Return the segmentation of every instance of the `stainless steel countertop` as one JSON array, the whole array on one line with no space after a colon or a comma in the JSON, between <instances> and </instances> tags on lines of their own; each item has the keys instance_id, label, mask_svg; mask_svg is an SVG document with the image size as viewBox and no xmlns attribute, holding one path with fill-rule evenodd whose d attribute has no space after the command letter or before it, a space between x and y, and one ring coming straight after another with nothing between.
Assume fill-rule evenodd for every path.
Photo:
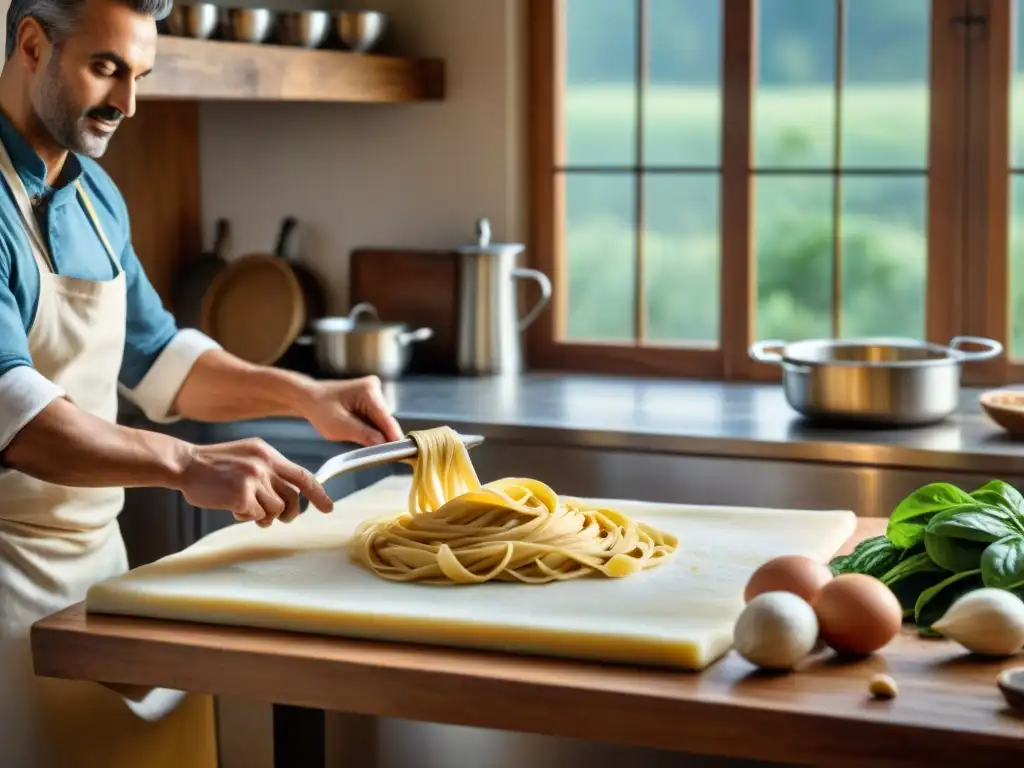
<instances>
[{"instance_id":1,"label":"stainless steel countertop","mask_svg":"<svg viewBox=\"0 0 1024 768\"><path fill-rule=\"evenodd\" d=\"M543 373L531 373L515 379L412 376L398 382L386 382L383 388L405 430L446 424L458 430L505 441L622 450L897 468L973 472L995 477L1024 476L1024 440L1015 441L983 414L977 400L981 390L963 389L960 411L945 422L929 427L892 429L841 428L809 424L789 408L779 385L744 384ZM293 440L321 440L307 423L292 419L269 419L258 421L260 431ZM131 412L131 407L124 403L122 412Z\"/></svg>"},{"instance_id":2,"label":"stainless steel countertop","mask_svg":"<svg viewBox=\"0 0 1024 768\"><path fill-rule=\"evenodd\" d=\"M893 429L845 428L810 424L789 408L779 385L741 384L596 376L532 373L517 379L414 377L384 386L405 429L443 424L496 439L612 449L885 467L928 468L998 475L1024 474L1024 441L1015 441L984 415L977 400L981 390L963 389L960 411L942 424L925 427Z\"/></svg>"}]
</instances>

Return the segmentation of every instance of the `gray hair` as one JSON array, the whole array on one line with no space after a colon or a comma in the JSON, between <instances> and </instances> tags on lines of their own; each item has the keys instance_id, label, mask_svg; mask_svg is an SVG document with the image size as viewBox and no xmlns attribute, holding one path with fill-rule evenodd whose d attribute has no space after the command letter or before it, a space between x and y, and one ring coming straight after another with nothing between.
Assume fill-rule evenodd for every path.
<instances>
[{"instance_id":1,"label":"gray hair","mask_svg":"<svg viewBox=\"0 0 1024 768\"><path fill-rule=\"evenodd\" d=\"M59 42L72 33L83 11L86 0L11 0L6 20L6 50L5 59L9 59L14 52L19 24L26 18L35 18L42 26L51 42ZM162 20L170 14L173 6L173 0L120 0L127 6L139 13L151 16L158 21Z\"/></svg>"}]
</instances>

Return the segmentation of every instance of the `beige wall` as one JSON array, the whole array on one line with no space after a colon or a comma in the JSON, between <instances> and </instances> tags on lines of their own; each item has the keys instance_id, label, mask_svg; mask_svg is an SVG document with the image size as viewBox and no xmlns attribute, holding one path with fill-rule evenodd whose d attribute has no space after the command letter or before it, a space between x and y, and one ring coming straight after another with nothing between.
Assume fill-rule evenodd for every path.
<instances>
[{"instance_id":1,"label":"beige wall","mask_svg":"<svg viewBox=\"0 0 1024 768\"><path fill-rule=\"evenodd\" d=\"M208 241L215 217L226 216L234 223L233 254L271 247L282 217L291 213L303 222L303 255L328 276L337 298L347 298L348 255L354 247L369 245L446 247L473 240L475 218L489 216L495 240L525 238L524 207L521 200L523 159L522 135L520 11L524 0L374 0L361 5L388 12L392 21L386 48L403 54L444 57L448 65L448 96L443 102L393 105L288 104L206 104L201 110L202 205Z\"/></svg>"}]
</instances>

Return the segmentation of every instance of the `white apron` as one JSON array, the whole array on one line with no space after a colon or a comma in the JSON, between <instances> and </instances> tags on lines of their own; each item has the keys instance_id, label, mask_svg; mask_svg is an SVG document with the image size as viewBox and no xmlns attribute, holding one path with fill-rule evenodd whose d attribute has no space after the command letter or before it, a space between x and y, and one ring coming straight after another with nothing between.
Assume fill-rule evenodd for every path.
<instances>
[{"instance_id":1,"label":"white apron","mask_svg":"<svg viewBox=\"0 0 1024 768\"><path fill-rule=\"evenodd\" d=\"M34 677L28 633L33 622L84 599L88 586L127 570L126 553L117 518L125 501L123 488L72 488L47 483L17 471L0 469L0 768L156 768L216 766L216 748L211 697L187 695L175 709L175 694L157 690L143 706L129 701L97 683ZM14 194L40 273L39 301L27 341L35 370L62 387L71 403L99 418L115 423L118 409L117 382L122 360L127 320L125 275L81 184L76 191L116 270L115 279L99 282L56 275L25 188L0 142L0 170ZM142 719L128 706L154 720Z\"/></svg>"}]
</instances>

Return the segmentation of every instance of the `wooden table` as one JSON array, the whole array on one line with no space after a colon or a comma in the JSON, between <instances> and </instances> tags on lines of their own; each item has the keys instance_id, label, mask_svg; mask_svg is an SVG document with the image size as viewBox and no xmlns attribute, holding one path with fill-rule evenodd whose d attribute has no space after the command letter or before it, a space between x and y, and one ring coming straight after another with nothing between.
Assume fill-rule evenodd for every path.
<instances>
[{"instance_id":1,"label":"wooden table","mask_svg":"<svg viewBox=\"0 0 1024 768\"><path fill-rule=\"evenodd\" d=\"M949 641L919 639L909 630L867 660L839 661L828 650L811 658L797 673L765 674L732 653L702 673L654 670L493 653L360 641L268 631L109 616L87 616L81 603L34 624L32 641L37 675L158 686L215 694L247 696L275 703L275 758L278 765L323 765L323 710L556 735L730 757L819 765L996 765L1024 759L1024 712L1009 710L994 681L1001 668L1024 664L1024 654L1015 661L974 660ZM900 696L888 701L868 698L869 676L881 670L894 676ZM847 545L881 531L884 520L864 519Z\"/></svg>"}]
</instances>

